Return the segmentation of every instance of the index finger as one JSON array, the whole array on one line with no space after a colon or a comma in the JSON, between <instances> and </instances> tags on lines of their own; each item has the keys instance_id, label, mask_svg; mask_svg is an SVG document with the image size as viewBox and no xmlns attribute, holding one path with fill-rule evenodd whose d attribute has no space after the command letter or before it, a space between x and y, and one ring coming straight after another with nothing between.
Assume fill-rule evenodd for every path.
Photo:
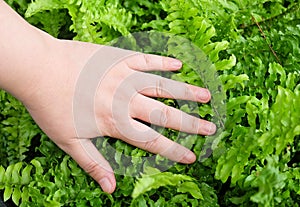
<instances>
[{"instance_id":1,"label":"index finger","mask_svg":"<svg viewBox=\"0 0 300 207\"><path fill-rule=\"evenodd\" d=\"M126 78L126 80L134 85L136 91L146 96L154 97L167 98L185 100L193 101L202 103L206 103L210 101L211 97L210 90L189 84L173 80L156 75L145 73L137 72Z\"/></svg>"},{"instance_id":2,"label":"index finger","mask_svg":"<svg viewBox=\"0 0 300 207\"><path fill-rule=\"evenodd\" d=\"M173 58L156 55L150 54L139 53L137 54L129 57L124 60L128 67L135 70L142 71L151 71L155 70L160 71L171 71L178 70L182 67L182 63L180 60Z\"/></svg>"}]
</instances>

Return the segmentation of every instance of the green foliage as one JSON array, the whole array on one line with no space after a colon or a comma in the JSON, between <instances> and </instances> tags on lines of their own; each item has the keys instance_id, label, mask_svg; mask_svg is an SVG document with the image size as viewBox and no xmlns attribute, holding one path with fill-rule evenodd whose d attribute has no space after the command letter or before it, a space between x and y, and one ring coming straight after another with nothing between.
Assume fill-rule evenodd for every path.
<instances>
[{"instance_id":1,"label":"green foliage","mask_svg":"<svg viewBox=\"0 0 300 207\"><path fill-rule=\"evenodd\" d=\"M4 201L5 201L11 198L16 205L25 206L90 206L88 205L96 206L103 205L105 206L110 205L113 200L111 196L104 193L89 179L77 165L76 163L67 156L60 159L60 163L49 162L44 158L33 159L29 164L21 162L10 165L6 170L2 167L0 167L0 173L1 177L0 182L0 189L4 189ZM52 166L45 172L45 166L49 164Z\"/></svg>"},{"instance_id":2,"label":"green foliage","mask_svg":"<svg viewBox=\"0 0 300 207\"><path fill-rule=\"evenodd\" d=\"M0 135L3 141L0 142L0 153L1 159L0 164L7 166L8 164L12 164L16 162L22 161L26 158L26 154L31 144L31 139L40 132L37 126L35 125L30 116L20 102L10 95L4 92L5 91L0 91L0 112L1 110L0 119Z\"/></svg>"},{"instance_id":3,"label":"green foliage","mask_svg":"<svg viewBox=\"0 0 300 207\"><path fill-rule=\"evenodd\" d=\"M70 28L76 35L73 39L97 43L105 43L114 39L120 35L128 35L133 28L141 24L139 18L147 18L151 15L159 16L156 4L146 1L120 1L116 0L104 1L72 1L64 0L66 1L48 0L50 1L37 0L30 4L25 14L27 18L34 16L36 19L36 14L55 16L54 22L50 18L44 19L48 16L43 16L37 19L45 26L43 28L48 32L55 31L54 36L60 30L62 21L56 16L57 10L67 10L68 15L71 17L72 21ZM61 15L68 16L64 11ZM149 10L142 9L144 6Z\"/></svg>"},{"instance_id":4,"label":"green foliage","mask_svg":"<svg viewBox=\"0 0 300 207\"><path fill-rule=\"evenodd\" d=\"M282 197L282 194L276 194L279 192L285 187L287 178L286 173L281 172L278 165L278 159L280 159L276 156L274 157L268 157L266 158L267 164L262 169L258 169L257 175L255 176L252 175L248 176L245 182L245 186L250 185L252 186L250 187L255 187L259 188L259 190L256 194L251 197L251 200L264 206L274 206L275 202L274 201L281 203L283 199L289 199L289 194L284 193Z\"/></svg>"},{"instance_id":5,"label":"green foliage","mask_svg":"<svg viewBox=\"0 0 300 207\"><path fill-rule=\"evenodd\" d=\"M153 189L157 189L160 187L170 185L177 186L179 192L189 192L188 189L188 185L194 182L183 182L186 181L192 181L192 178L188 176L179 174L180 175L173 174L169 172L163 172L163 173L156 169L149 169L149 168L145 170L145 173L147 174L143 174L136 184L133 192L132 195L133 198L137 198L139 195L143 194L148 191ZM199 189L195 188L194 187L195 192L193 194L191 193L195 198L201 198L203 199L202 195Z\"/></svg>"},{"instance_id":6,"label":"green foliage","mask_svg":"<svg viewBox=\"0 0 300 207\"><path fill-rule=\"evenodd\" d=\"M103 138L95 140L95 144L109 160L117 174L117 191L112 195L104 194L97 184L72 160L54 145L35 125L23 105L6 93L0 90L0 157L0 187L4 200L11 199L16 205L27 206L210 206L299 206L300 200L300 135L300 76L299 72L300 58L300 13L298 0L169 0L109 0L105 1L69 0L37 0L32 2L24 0L6 0L9 4L30 22L56 37L106 44L117 37L129 35L134 32L148 31L151 45L137 45L150 52L158 51L164 55L173 56L182 60L184 64L180 72L170 75L174 79L200 86L208 87L214 97L209 105L200 105L188 102L176 103L171 100L161 100L167 104L178 107L184 111L214 121L220 130L214 136L206 137L181 133L171 130L157 129L168 137L192 149L198 156L200 162L190 165L175 164L159 156L155 156L126 144L122 141ZM168 47L162 49L162 41L157 41L157 32L168 33L169 37L164 42ZM212 156L206 156L210 147L214 148ZM152 157L145 161L144 157ZM135 179L132 175L140 177Z\"/></svg>"},{"instance_id":7,"label":"green foliage","mask_svg":"<svg viewBox=\"0 0 300 207\"><path fill-rule=\"evenodd\" d=\"M141 202L144 205L155 206L162 205L166 205L166 202L171 206L178 204L185 206L218 206L216 203L216 196L211 188L207 184L203 183L199 184L196 180L189 176L181 174L174 174L170 172L161 172L154 168L145 168L144 174L138 179L135 185L132 195L133 199L131 205L132 206L141 206ZM148 197L154 195L159 191L157 190L164 192L161 194L165 196L159 198L155 203ZM177 194L172 198L172 191ZM206 193L202 194L202 190Z\"/></svg>"}]
</instances>

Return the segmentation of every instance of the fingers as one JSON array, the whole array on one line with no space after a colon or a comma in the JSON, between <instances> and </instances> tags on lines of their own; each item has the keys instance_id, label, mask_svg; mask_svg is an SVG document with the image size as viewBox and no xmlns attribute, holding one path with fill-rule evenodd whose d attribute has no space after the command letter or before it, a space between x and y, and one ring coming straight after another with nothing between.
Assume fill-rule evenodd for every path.
<instances>
[{"instance_id":1,"label":"fingers","mask_svg":"<svg viewBox=\"0 0 300 207\"><path fill-rule=\"evenodd\" d=\"M187 114L175 108L167 106L165 104L139 94L140 95L136 95L132 101L131 108L130 107L131 114L130 114L133 118L137 118L146 122L161 126L168 128L171 128L176 130L185 132L190 133L206 135L210 135L214 134L216 130L216 126L212 123L195 117Z\"/></svg>"},{"instance_id":2,"label":"fingers","mask_svg":"<svg viewBox=\"0 0 300 207\"><path fill-rule=\"evenodd\" d=\"M105 159L99 152L93 144L89 139L76 139L75 141L67 146L62 147L84 170L96 181L97 181L103 190L108 193L112 193L116 187L116 182L114 174L112 169L109 164Z\"/></svg>"},{"instance_id":3,"label":"fingers","mask_svg":"<svg viewBox=\"0 0 300 207\"><path fill-rule=\"evenodd\" d=\"M133 121L134 126L138 133L131 135L133 136L128 139L123 136L122 140L132 145L145 150L154 154L158 154L176 162L184 163L185 164L189 164L195 162L196 158L195 154L191 151L185 147L165 137L154 130L141 123L137 121ZM146 132L141 136L140 132Z\"/></svg>"},{"instance_id":4,"label":"fingers","mask_svg":"<svg viewBox=\"0 0 300 207\"><path fill-rule=\"evenodd\" d=\"M161 56L149 54L145 54L142 53L129 57L125 59L126 64L131 68L135 70L144 71L158 70L159 71L171 71L178 70L182 67L182 63L179 60L172 58Z\"/></svg>"},{"instance_id":5,"label":"fingers","mask_svg":"<svg viewBox=\"0 0 300 207\"><path fill-rule=\"evenodd\" d=\"M140 93L146 96L157 97L169 98L173 99L188 100L197 102L206 103L210 101L211 95L208 89L203 88L184 83L169 79L159 76L153 74L137 73L134 76L136 90Z\"/></svg>"}]
</instances>

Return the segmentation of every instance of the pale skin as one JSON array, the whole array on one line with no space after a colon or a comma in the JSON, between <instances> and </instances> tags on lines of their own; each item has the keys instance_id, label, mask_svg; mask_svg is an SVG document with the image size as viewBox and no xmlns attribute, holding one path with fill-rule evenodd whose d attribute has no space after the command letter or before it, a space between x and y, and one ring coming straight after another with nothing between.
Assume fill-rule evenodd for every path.
<instances>
[{"instance_id":1,"label":"pale skin","mask_svg":"<svg viewBox=\"0 0 300 207\"><path fill-rule=\"evenodd\" d=\"M0 0L0 87L13 95L24 104L37 124L56 144L73 158L87 173L97 181L104 191L112 194L116 187L116 180L112 169L104 157L92 146L89 138L100 136L108 136L120 139L130 144L156 154L159 154L174 161L187 164L195 162L196 158L195 154L188 149L151 130L147 126L133 120L136 118L154 124L195 134L210 135L215 133L216 127L213 123L193 117L173 108L166 106L159 102L148 97L169 97L169 95L163 92L165 87L176 95L169 98L189 100L197 102L206 103L210 100L211 95L207 89L165 79L144 73L151 70L172 71L179 70L183 64L178 60L160 56L140 54L133 55L111 68L97 89L94 114L97 122L97 131L86 129L85 135L79 138L74 125L73 113L72 109L76 85L80 73L90 59L102 46L89 43L56 39L34 27L30 25L11 9L5 2ZM123 134L116 130L116 126L123 126L115 118L112 106L116 96L115 92L122 83L132 74L136 75L142 79L144 83L149 83L150 87L146 89L136 87L137 83L131 82L125 86L133 91L130 100L118 98L119 107L128 107L128 119L134 128L151 133L145 135L146 139L142 140L132 132L130 137ZM92 158L88 152L93 151ZM86 150L86 146L92 147Z\"/></svg>"}]
</instances>

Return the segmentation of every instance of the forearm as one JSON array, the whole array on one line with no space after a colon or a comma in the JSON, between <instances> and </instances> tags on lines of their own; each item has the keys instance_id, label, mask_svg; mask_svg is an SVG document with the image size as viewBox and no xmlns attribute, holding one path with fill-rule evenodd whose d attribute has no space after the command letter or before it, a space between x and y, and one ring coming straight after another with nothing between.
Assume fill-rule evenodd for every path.
<instances>
[{"instance_id":1,"label":"forearm","mask_svg":"<svg viewBox=\"0 0 300 207\"><path fill-rule=\"evenodd\" d=\"M18 98L22 100L24 95L30 93L35 84L33 84L46 64L51 64L51 56L53 53L53 43L56 40L49 35L35 28L28 23L8 6L4 1L0 0L0 88L1 88L11 93Z\"/></svg>"}]
</instances>

